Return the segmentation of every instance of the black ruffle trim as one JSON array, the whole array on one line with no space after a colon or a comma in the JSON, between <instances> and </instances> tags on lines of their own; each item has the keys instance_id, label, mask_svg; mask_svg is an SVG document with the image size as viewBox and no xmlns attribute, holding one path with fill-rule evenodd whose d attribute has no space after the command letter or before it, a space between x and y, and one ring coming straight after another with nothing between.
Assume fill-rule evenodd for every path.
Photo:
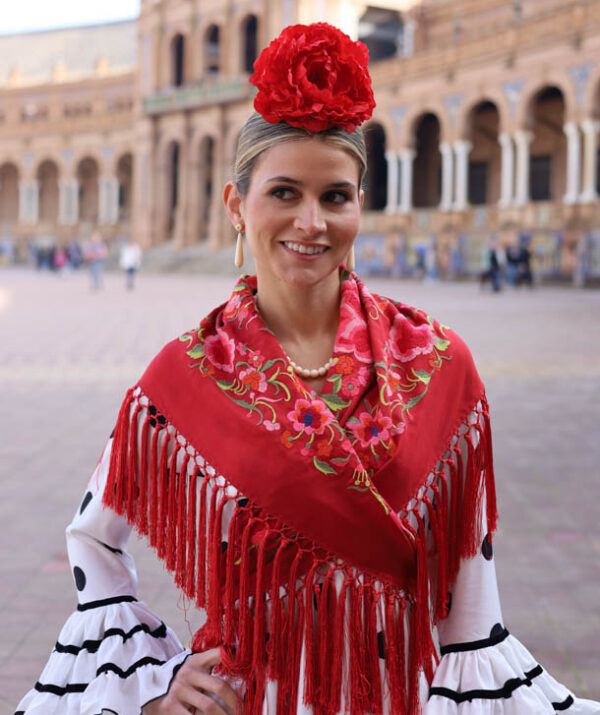
<instances>
[{"instance_id":1,"label":"black ruffle trim","mask_svg":"<svg viewBox=\"0 0 600 715\"><path fill-rule=\"evenodd\" d=\"M101 645L107 638L115 636L120 636L124 643L135 634L139 632L143 632L154 638L165 638L167 634L167 627L162 621L160 626L153 630L146 624L141 624L137 625L127 632L119 628L111 628L106 630L102 638L95 640L85 640L81 646L62 644L58 641L55 645L55 651L61 653L67 653L73 655L78 655L82 650L86 650L91 653L96 653Z\"/></svg>"},{"instance_id":2,"label":"black ruffle trim","mask_svg":"<svg viewBox=\"0 0 600 715\"><path fill-rule=\"evenodd\" d=\"M488 638L475 641L452 644L441 647L440 652L442 656L451 653L471 651L489 647L497 645L505 640L509 635L509 631L505 628L504 628Z\"/></svg>"},{"instance_id":3,"label":"black ruffle trim","mask_svg":"<svg viewBox=\"0 0 600 715\"><path fill-rule=\"evenodd\" d=\"M456 703L460 703L477 699L498 699L511 697L512 693L520 687L533 685L532 680L543 673L543 669L539 664L536 667L525 673L523 678L517 678L509 679L501 688L495 689L477 689L461 692L456 691L445 687L431 687L429 691L429 696L437 695L451 699Z\"/></svg>"}]
</instances>

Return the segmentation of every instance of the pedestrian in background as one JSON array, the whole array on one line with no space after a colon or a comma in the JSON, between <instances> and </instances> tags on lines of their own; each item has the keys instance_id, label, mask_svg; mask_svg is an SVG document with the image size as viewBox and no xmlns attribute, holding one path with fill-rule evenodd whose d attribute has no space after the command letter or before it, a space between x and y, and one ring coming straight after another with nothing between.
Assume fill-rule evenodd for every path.
<instances>
[{"instance_id":1,"label":"pedestrian in background","mask_svg":"<svg viewBox=\"0 0 600 715\"><path fill-rule=\"evenodd\" d=\"M125 272L126 278L126 286L128 290L133 290L135 286L135 276L141 265L141 260L142 254L139 245L128 238L126 242L121 248L119 264L121 269Z\"/></svg>"},{"instance_id":2,"label":"pedestrian in background","mask_svg":"<svg viewBox=\"0 0 600 715\"><path fill-rule=\"evenodd\" d=\"M107 254L107 250L105 244L99 231L95 230L91 235L85 251L85 258L90 271L92 290L98 290L102 287L103 277L103 265Z\"/></svg>"}]
</instances>

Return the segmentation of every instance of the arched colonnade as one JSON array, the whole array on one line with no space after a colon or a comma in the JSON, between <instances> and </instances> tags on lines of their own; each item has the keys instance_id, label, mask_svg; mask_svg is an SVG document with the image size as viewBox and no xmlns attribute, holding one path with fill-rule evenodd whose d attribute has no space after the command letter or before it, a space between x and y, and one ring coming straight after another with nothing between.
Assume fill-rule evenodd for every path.
<instances>
[{"instance_id":1,"label":"arched colonnade","mask_svg":"<svg viewBox=\"0 0 600 715\"><path fill-rule=\"evenodd\" d=\"M91 152L85 152L69 161L62 157L45 157L33 162L30 156L0 160L0 226L7 227L19 224L30 225L41 224L49 228L54 225L74 225L81 222L93 224L108 225L131 221L133 186L133 152L125 149L110 162Z\"/></svg>"},{"instance_id":2,"label":"arched colonnade","mask_svg":"<svg viewBox=\"0 0 600 715\"><path fill-rule=\"evenodd\" d=\"M453 125L445 106L400 113L400 122L395 124L385 115L376 113L365 129L370 161L366 181L366 208L372 210L384 209L390 214L404 214L418 208L436 208L442 211L463 211L471 206L496 205L501 208L520 207L535 201L562 201L567 204L593 202L600 196L600 149L598 143L600 108L600 82L587 117L578 121L568 119L574 115L574 100L566 89L554 83L533 89L515 117L501 98L485 97L472 101L462 113L456 112ZM511 131L504 128L512 125L517 127Z\"/></svg>"}]
</instances>

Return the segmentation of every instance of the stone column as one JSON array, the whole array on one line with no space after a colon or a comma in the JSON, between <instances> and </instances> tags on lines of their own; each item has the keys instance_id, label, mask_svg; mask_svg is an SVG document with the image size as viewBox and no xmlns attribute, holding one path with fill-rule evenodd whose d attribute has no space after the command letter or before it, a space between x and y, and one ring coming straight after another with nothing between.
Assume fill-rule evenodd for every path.
<instances>
[{"instance_id":1,"label":"stone column","mask_svg":"<svg viewBox=\"0 0 600 715\"><path fill-rule=\"evenodd\" d=\"M452 208L453 186L453 154L452 147L449 143L445 142L440 144L440 150L442 157L442 174L441 199L439 208L443 211L448 211Z\"/></svg>"},{"instance_id":2,"label":"stone column","mask_svg":"<svg viewBox=\"0 0 600 715\"><path fill-rule=\"evenodd\" d=\"M76 224L79 218L79 184L78 180L74 178L62 179L59 182L59 212L58 223L64 225L72 225Z\"/></svg>"},{"instance_id":3,"label":"stone column","mask_svg":"<svg viewBox=\"0 0 600 715\"><path fill-rule=\"evenodd\" d=\"M415 37L417 26L416 20L410 18L405 21L404 26L402 53L403 57L409 57L414 54L415 44Z\"/></svg>"},{"instance_id":4,"label":"stone column","mask_svg":"<svg viewBox=\"0 0 600 715\"><path fill-rule=\"evenodd\" d=\"M576 123L569 122L564 125L563 130L567 137L567 171L566 192L563 198L564 203L569 204L573 204L578 201L580 188L579 185L581 165L580 156L580 142L579 129Z\"/></svg>"},{"instance_id":5,"label":"stone column","mask_svg":"<svg viewBox=\"0 0 600 715\"><path fill-rule=\"evenodd\" d=\"M387 162L387 201L385 211L389 214L393 214L397 212L398 206L398 155L393 151L386 151L385 155Z\"/></svg>"},{"instance_id":6,"label":"stone column","mask_svg":"<svg viewBox=\"0 0 600 715\"><path fill-rule=\"evenodd\" d=\"M465 140L459 140L454 143L455 163L455 191L454 210L461 211L467 208L468 180L468 157L472 144Z\"/></svg>"},{"instance_id":7,"label":"stone column","mask_svg":"<svg viewBox=\"0 0 600 715\"><path fill-rule=\"evenodd\" d=\"M412 209L413 175L413 163L416 153L414 149L407 148L400 151L401 171L401 187L399 213L409 213Z\"/></svg>"},{"instance_id":8,"label":"stone column","mask_svg":"<svg viewBox=\"0 0 600 715\"><path fill-rule=\"evenodd\" d=\"M529 202L529 176L530 158L529 147L533 136L531 132L524 130L517 130L514 135L516 147L516 189L515 204L518 206L523 206Z\"/></svg>"},{"instance_id":9,"label":"stone column","mask_svg":"<svg viewBox=\"0 0 600 715\"><path fill-rule=\"evenodd\" d=\"M18 222L24 224L33 224L37 223L39 215L39 182L35 180L19 182L19 203Z\"/></svg>"},{"instance_id":10,"label":"stone column","mask_svg":"<svg viewBox=\"0 0 600 715\"><path fill-rule=\"evenodd\" d=\"M513 203L514 197L514 150L513 139L509 134L503 133L499 135L499 140L501 147L501 192L499 202L499 207L504 208L508 207Z\"/></svg>"},{"instance_id":11,"label":"stone column","mask_svg":"<svg viewBox=\"0 0 600 715\"><path fill-rule=\"evenodd\" d=\"M579 201L587 203L595 201L598 197L596 187L596 180L598 156L597 151L597 137L600 126L600 121L589 119L581 121L581 127L583 134L583 171L582 192Z\"/></svg>"}]
</instances>

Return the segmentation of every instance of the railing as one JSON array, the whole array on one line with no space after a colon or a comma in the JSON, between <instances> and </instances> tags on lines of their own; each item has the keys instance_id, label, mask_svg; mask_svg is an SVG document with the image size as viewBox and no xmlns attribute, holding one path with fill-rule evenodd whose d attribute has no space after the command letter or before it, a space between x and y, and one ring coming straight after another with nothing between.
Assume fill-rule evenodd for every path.
<instances>
[{"instance_id":1,"label":"railing","mask_svg":"<svg viewBox=\"0 0 600 715\"><path fill-rule=\"evenodd\" d=\"M251 98L255 91L254 87L248 83L247 76L217 78L210 77L197 84L189 84L179 87L171 86L160 90L144 98L143 103L144 112L151 115L198 107L218 103L224 103L238 101Z\"/></svg>"}]
</instances>

